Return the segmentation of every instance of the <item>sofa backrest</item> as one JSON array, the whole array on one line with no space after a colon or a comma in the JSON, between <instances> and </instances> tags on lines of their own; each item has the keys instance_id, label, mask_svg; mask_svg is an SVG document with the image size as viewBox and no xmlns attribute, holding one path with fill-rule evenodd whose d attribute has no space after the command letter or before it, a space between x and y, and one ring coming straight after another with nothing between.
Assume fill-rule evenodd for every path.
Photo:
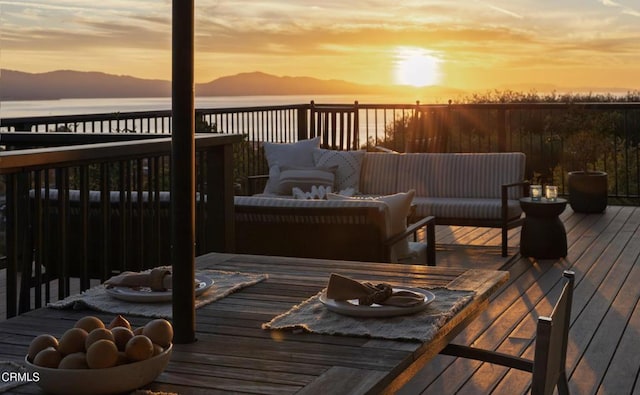
<instances>
[{"instance_id":1,"label":"sofa backrest","mask_svg":"<svg viewBox=\"0 0 640 395\"><path fill-rule=\"evenodd\" d=\"M511 152L509 153L412 153L406 154L384 153L366 153L363 164L360 189L362 194L384 194L415 189L417 197L480 198L501 198L501 185L524 181L526 158L525 153ZM509 197L515 199L521 197L521 188L510 188Z\"/></svg>"},{"instance_id":2,"label":"sofa backrest","mask_svg":"<svg viewBox=\"0 0 640 395\"><path fill-rule=\"evenodd\" d=\"M387 195L406 191L401 191L397 189L397 176L399 160L404 154L399 154L382 152L367 152L364 157L361 169L360 176L359 193L367 195Z\"/></svg>"},{"instance_id":3,"label":"sofa backrest","mask_svg":"<svg viewBox=\"0 0 640 395\"><path fill-rule=\"evenodd\" d=\"M272 255L366 261L378 261L389 260L390 254L389 247L382 244L386 237L386 225L385 218L387 207L384 203L370 200L353 201L333 200L311 200L240 196L235 196L235 215L236 253Z\"/></svg>"}]
</instances>

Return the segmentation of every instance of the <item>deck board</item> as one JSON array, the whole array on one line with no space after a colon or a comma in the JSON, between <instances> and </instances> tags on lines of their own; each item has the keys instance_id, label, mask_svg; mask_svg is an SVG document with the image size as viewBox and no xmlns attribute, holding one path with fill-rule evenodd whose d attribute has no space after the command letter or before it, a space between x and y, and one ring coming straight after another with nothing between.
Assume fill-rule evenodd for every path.
<instances>
[{"instance_id":1,"label":"deck board","mask_svg":"<svg viewBox=\"0 0 640 395\"><path fill-rule=\"evenodd\" d=\"M576 271L576 281L567 365L571 394L625 394L640 393L640 290L640 217L640 207L609 206L605 213L588 215L575 213L569 208L560 216L567 230L568 256L564 259L538 261L521 257L509 264L510 282L493 299L488 309L457 337L456 342L489 348L532 358L535 332L535 321L538 315L548 313L560 292L560 275L565 268ZM438 356L401 390L400 394L512 394L529 393L530 374L489 364L443 356ZM519 230L510 232L509 246L516 245L520 235ZM498 245L499 237L488 241L481 236L476 242Z\"/></svg>"},{"instance_id":2,"label":"deck board","mask_svg":"<svg viewBox=\"0 0 640 395\"><path fill-rule=\"evenodd\" d=\"M567 364L571 394L640 394L640 286L640 207L609 206L605 213L588 215L575 213L569 208L560 216L567 231L568 257L555 260L538 260L517 256L506 264L511 276L507 285L493 297L488 309L475 320L455 339L458 343L469 344L533 358L536 316L549 313L560 291L562 270L569 269L576 271L576 280ZM530 374L488 364L445 356L437 356L414 378L400 390L398 394L516 394L529 392ZM436 242L443 246L440 254L449 254L446 264L471 266L478 263L479 256L488 261L498 259L496 253L501 241L500 230L453 226L437 226ZM519 246L520 228L509 230L509 247L516 255ZM4 299L5 282L4 273L0 273L0 297ZM5 300L0 299L0 318L5 316ZM448 248L462 243L472 247L460 249ZM282 375L290 380L302 372L290 372L292 376ZM234 315L227 318L241 320L242 316Z\"/></svg>"}]
</instances>

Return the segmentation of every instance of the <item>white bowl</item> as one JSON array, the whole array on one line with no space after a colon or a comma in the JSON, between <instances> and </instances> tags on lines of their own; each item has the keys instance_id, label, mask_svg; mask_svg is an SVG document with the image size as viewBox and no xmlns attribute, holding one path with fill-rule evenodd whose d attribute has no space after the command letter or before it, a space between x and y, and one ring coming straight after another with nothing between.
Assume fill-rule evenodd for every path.
<instances>
[{"instance_id":1,"label":"white bowl","mask_svg":"<svg viewBox=\"0 0 640 395\"><path fill-rule=\"evenodd\" d=\"M25 356L25 363L30 371L38 373L39 377L38 385L48 393L70 395L88 394L99 395L113 394L132 391L152 382L166 367L170 359L172 349L172 345L160 354L146 360L103 369L58 369L41 367L30 363Z\"/></svg>"}]
</instances>

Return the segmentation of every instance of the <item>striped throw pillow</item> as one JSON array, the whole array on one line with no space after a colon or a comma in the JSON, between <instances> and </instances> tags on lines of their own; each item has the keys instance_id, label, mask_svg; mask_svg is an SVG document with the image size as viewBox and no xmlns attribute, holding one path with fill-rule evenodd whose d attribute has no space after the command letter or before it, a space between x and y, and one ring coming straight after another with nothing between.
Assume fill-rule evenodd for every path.
<instances>
[{"instance_id":1,"label":"striped throw pillow","mask_svg":"<svg viewBox=\"0 0 640 395\"><path fill-rule=\"evenodd\" d=\"M336 166L330 167L304 167L282 166L280 169L280 174L276 190L278 195L292 195L292 189L295 187L304 192L310 192L313 186L320 187L318 186L330 187L334 189Z\"/></svg>"}]
</instances>

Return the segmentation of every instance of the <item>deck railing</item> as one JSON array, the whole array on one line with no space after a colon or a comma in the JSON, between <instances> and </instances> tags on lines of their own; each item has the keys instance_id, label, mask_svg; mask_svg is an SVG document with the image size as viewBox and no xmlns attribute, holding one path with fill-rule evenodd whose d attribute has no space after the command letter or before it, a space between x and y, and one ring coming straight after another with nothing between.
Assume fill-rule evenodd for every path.
<instances>
[{"instance_id":1,"label":"deck railing","mask_svg":"<svg viewBox=\"0 0 640 395\"><path fill-rule=\"evenodd\" d=\"M559 185L560 194L565 193L566 173L572 170L583 170L575 154L590 153L589 166L609 172L609 196L618 203L640 204L640 103L612 103L464 104L440 105L404 104L356 104L359 113L358 140L365 149L380 145L399 151L478 152L521 151L527 154L527 177ZM196 109L196 131L203 132L241 134L247 137L244 147L237 155L236 172L237 182L243 186L247 176L267 173L266 163L260 147L260 141L291 142L309 137L315 128L310 113L312 104L297 105ZM133 135L156 133L169 134L171 129L171 111L140 112L5 119L0 120L0 132L29 131L83 133L111 133ZM590 141L579 141L587 135Z\"/></svg>"},{"instance_id":2,"label":"deck railing","mask_svg":"<svg viewBox=\"0 0 640 395\"><path fill-rule=\"evenodd\" d=\"M5 235L6 241L7 315L12 316L69 294L72 281L76 281L80 290L88 288L92 278L105 279L122 270L138 270L170 264L170 223L171 203L170 188L171 176L170 167L171 137L166 137L129 141L0 152L0 175L6 184ZM196 143L196 251L198 255L211 251L231 251L233 243L232 212L233 201L231 144L240 142L242 137L233 135L197 135ZM57 282L57 296L50 288L52 280Z\"/></svg>"}]
</instances>

